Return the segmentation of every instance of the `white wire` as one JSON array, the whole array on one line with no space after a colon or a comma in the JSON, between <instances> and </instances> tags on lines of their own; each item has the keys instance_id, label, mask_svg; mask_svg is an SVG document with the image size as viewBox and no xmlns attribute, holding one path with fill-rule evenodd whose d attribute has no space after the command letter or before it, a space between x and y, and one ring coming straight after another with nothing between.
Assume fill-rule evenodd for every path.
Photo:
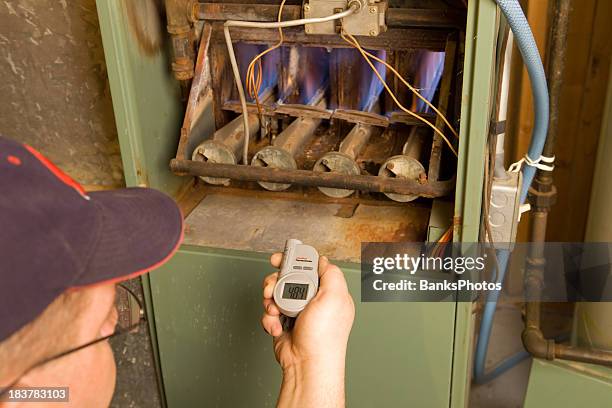
<instances>
[{"instance_id":1,"label":"white wire","mask_svg":"<svg viewBox=\"0 0 612 408\"><path fill-rule=\"evenodd\" d=\"M317 24L337 20L349 16L360 9L363 6L359 0L353 0L348 3L349 8L343 11L329 16L323 17L293 20L278 22L257 22L229 20L224 23L224 34L235 81L237 86L243 114L244 141L243 158L243 164L248 165L248 146L250 138L246 98L233 46L229 29L231 27L264 28L281 28L298 26L308 24Z\"/></svg>"}]
</instances>

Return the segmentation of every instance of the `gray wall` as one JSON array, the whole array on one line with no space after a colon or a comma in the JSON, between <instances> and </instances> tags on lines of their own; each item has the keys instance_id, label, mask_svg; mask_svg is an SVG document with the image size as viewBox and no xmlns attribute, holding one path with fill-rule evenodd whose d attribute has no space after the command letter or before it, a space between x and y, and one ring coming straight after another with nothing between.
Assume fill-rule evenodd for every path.
<instances>
[{"instance_id":1,"label":"gray wall","mask_svg":"<svg viewBox=\"0 0 612 408\"><path fill-rule=\"evenodd\" d=\"M123 184L121 160L96 11L95 0L3 0L0 4L0 109L0 134L25 142L38 149L79 182L87 186L119 186Z\"/></svg>"}]
</instances>

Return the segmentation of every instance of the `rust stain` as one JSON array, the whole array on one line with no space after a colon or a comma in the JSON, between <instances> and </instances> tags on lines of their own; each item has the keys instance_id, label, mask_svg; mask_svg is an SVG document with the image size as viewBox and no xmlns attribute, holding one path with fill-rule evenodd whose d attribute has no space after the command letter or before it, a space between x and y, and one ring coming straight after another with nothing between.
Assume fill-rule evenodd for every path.
<instances>
[{"instance_id":1,"label":"rust stain","mask_svg":"<svg viewBox=\"0 0 612 408\"><path fill-rule=\"evenodd\" d=\"M410 223L387 223L381 222L375 224L371 223L359 223L351 224L346 230L344 234L346 241L354 241L358 246L363 242L390 242L413 241L423 241L422 237L424 230L423 226Z\"/></svg>"},{"instance_id":2,"label":"rust stain","mask_svg":"<svg viewBox=\"0 0 612 408\"><path fill-rule=\"evenodd\" d=\"M126 11L128 18L130 29L135 38L138 45L145 55L150 56L155 56L160 52L163 38L161 26L161 17L160 12L155 1L149 0L138 2L129 1L125 3Z\"/></svg>"}]
</instances>

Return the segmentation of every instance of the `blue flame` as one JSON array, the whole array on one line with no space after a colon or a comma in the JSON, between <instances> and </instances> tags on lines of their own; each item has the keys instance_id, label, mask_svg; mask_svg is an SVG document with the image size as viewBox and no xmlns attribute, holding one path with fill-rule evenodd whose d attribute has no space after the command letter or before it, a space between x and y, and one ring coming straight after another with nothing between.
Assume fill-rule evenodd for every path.
<instances>
[{"instance_id":1,"label":"blue flame","mask_svg":"<svg viewBox=\"0 0 612 408\"><path fill-rule=\"evenodd\" d=\"M368 112L373 110L384 87L382 83L374 73L357 49L344 48L346 49L335 49L333 52L336 62L337 69L342 70L344 76L352 86L358 87L358 100L354 100L350 101L346 100L346 95L341 99L346 102L338 106L332 108L349 109L356 109ZM386 79L386 70L383 64L375 61L371 60L373 64L384 80ZM377 51L369 50L369 52L375 55L382 60L386 60L386 50L381 50Z\"/></svg>"},{"instance_id":2,"label":"blue flame","mask_svg":"<svg viewBox=\"0 0 612 408\"><path fill-rule=\"evenodd\" d=\"M312 99L316 94L319 89L328 83L329 63L329 55L326 49L322 48L306 47L302 47L300 51L300 64L298 81L299 83L299 103L305 104L309 104L313 103Z\"/></svg>"},{"instance_id":3,"label":"blue flame","mask_svg":"<svg viewBox=\"0 0 612 408\"><path fill-rule=\"evenodd\" d=\"M360 109L363 111L368 112L372 111L383 89L383 84L371 69L371 67L364 61L365 74L361 76L361 80L360 87L361 91L360 100ZM386 69L383 63L371 60L384 82L386 79ZM377 51L368 51L382 60L386 61L386 50L381 50Z\"/></svg>"},{"instance_id":4,"label":"blue flame","mask_svg":"<svg viewBox=\"0 0 612 408\"><path fill-rule=\"evenodd\" d=\"M445 54L444 52L422 51L420 57L419 68L415 78L415 87L420 90L421 95L429 101L432 102L442 76L444 66ZM427 113L431 111L431 108L425 104L425 102L415 96L416 104L413 104L413 109L419 112Z\"/></svg>"}]
</instances>

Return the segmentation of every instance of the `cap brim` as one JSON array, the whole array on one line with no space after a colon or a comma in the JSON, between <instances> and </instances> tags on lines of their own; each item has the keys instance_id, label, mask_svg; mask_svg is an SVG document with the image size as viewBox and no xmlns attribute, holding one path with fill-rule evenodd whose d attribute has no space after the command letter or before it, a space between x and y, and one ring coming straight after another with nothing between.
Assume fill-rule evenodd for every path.
<instances>
[{"instance_id":1,"label":"cap brim","mask_svg":"<svg viewBox=\"0 0 612 408\"><path fill-rule=\"evenodd\" d=\"M92 202L98 209L99 217L99 230L97 242L83 273L71 286L78 287L123 281L141 275L160 266L172 257L179 247L183 237L183 217L175 202L163 193L147 188L126 188L126 189L92 192L88 194Z\"/></svg>"}]
</instances>

